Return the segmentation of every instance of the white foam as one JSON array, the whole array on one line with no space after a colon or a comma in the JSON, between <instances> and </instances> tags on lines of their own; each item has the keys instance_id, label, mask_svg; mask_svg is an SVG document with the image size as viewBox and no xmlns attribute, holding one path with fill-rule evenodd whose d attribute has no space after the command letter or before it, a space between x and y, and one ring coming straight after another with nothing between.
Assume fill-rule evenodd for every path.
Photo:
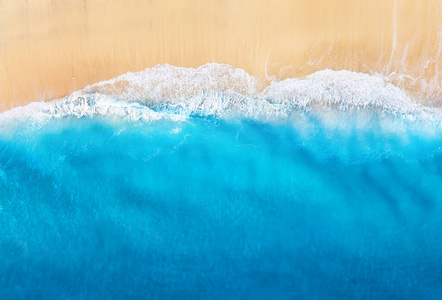
<instances>
[{"instance_id":1,"label":"white foam","mask_svg":"<svg viewBox=\"0 0 442 300\"><path fill-rule=\"evenodd\" d=\"M211 63L202 66L196 69L190 68L177 67L168 65L159 65L153 68L148 68L143 71L134 73L127 73L110 80L97 83L86 87L83 92L95 92L107 94L122 99L137 101L158 101L187 99L199 94L203 91L227 91L229 90L237 92L243 95L252 96L257 93L257 89L258 83L256 79L248 74L244 70L221 64Z\"/></svg>"},{"instance_id":2,"label":"white foam","mask_svg":"<svg viewBox=\"0 0 442 300\"><path fill-rule=\"evenodd\" d=\"M41 102L31 103L23 107L18 107L0 114L0 128L4 130L7 129L14 130L14 125L24 125L33 129L39 128L45 125L52 119L58 119L68 117L77 117L75 118L104 116L121 118L131 121L141 121L148 122L163 119L169 119L175 121L181 121L185 120L185 116L174 114L170 114L162 112L157 112L139 103L126 101L116 99L107 95L99 94L84 94L80 92L76 92L67 97L49 102Z\"/></svg>"},{"instance_id":3,"label":"white foam","mask_svg":"<svg viewBox=\"0 0 442 300\"><path fill-rule=\"evenodd\" d=\"M370 75L343 70L339 71L323 70L310 75L305 79L287 79L280 82L273 83L261 94L274 103L283 103L305 109L313 106L336 107L341 110L354 109L358 110L367 109L374 109L380 112L386 112L398 115L413 117L419 114L431 114L440 116L440 109L425 106L413 101L401 90L378 75Z\"/></svg>"},{"instance_id":4,"label":"white foam","mask_svg":"<svg viewBox=\"0 0 442 300\"><path fill-rule=\"evenodd\" d=\"M162 65L135 73L128 73L107 81L97 83L62 99L44 103L34 103L2 113L0 117L0 124L3 128L12 122L21 120L28 121L36 126L43 124L52 118L75 117L111 116L132 120L150 121L165 118L176 120L183 120L190 116L215 116L221 118L245 118L264 121L286 120L293 112L323 109L330 109L359 111L363 110L379 114L387 114L413 121L425 119L433 122L435 126L441 126L442 120L441 108L425 106L411 100L407 94L380 76L344 71L323 70L310 75L303 79L294 78L272 83L261 92L258 81L243 70L226 65L211 63L196 69Z\"/></svg>"}]
</instances>

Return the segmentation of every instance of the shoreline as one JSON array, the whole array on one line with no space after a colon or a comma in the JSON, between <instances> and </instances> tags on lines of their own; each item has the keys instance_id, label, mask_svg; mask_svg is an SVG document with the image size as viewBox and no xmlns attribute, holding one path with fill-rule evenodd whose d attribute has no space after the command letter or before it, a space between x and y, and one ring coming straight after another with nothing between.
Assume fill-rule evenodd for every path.
<instances>
[{"instance_id":1,"label":"shoreline","mask_svg":"<svg viewBox=\"0 0 442 300\"><path fill-rule=\"evenodd\" d=\"M63 97L86 86L130 72L136 72L162 64L196 68L210 62L227 64L243 70L266 83L266 78L284 79L305 76L323 69L346 70L371 74L378 73L390 78L396 86L419 96L421 102L438 106L442 104L442 75L439 70L442 64L442 2L435 0L426 1L412 0L396 1L364 0L357 3L347 0L291 1L287 0L233 1L175 0L165 3L158 0L140 3L134 0L116 0L111 6L102 0L89 0L73 3L66 1L4 1L0 3L0 112L35 101L44 101Z\"/></svg>"}]
</instances>

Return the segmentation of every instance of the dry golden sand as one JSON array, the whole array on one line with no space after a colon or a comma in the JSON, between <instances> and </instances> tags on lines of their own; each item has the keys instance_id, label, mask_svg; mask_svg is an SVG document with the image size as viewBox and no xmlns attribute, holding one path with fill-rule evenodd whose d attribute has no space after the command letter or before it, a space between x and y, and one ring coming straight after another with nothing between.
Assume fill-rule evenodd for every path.
<instances>
[{"instance_id":1,"label":"dry golden sand","mask_svg":"<svg viewBox=\"0 0 442 300\"><path fill-rule=\"evenodd\" d=\"M163 63L187 67L196 67L209 62L225 63L244 69L251 74L263 78L265 73L278 79L301 76L326 68L390 75L396 84L422 96L423 101L441 104L442 28L442 0L153 0L149 1L131 0L0 0L0 111L31 102L61 97L92 83L112 78L128 71L137 71Z\"/></svg>"}]
</instances>

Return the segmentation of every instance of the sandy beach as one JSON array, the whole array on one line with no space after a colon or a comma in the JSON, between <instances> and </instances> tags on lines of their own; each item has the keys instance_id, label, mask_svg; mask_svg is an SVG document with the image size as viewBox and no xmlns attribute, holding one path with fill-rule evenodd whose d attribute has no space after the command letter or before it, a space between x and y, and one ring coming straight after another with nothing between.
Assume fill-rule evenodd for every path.
<instances>
[{"instance_id":1,"label":"sandy beach","mask_svg":"<svg viewBox=\"0 0 442 300\"><path fill-rule=\"evenodd\" d=\"M65 0L1 0L0 5L0 110L5 110L34 101L48 100L63 96L96 82L109 79L129 71L134 72L160 64L168 64L186 67L197 67L209 62L223 63L241 68L263 80L299 77L327 68L338 70L343 69L373 74L380 73L390 77L393 83L417 95L418 100L435 105L442 105L442 0L273 0L214 1L210 0L178 0L162 1L116 0L111 2L102 0L69 1Z\"/></svg>"}]
</instances>

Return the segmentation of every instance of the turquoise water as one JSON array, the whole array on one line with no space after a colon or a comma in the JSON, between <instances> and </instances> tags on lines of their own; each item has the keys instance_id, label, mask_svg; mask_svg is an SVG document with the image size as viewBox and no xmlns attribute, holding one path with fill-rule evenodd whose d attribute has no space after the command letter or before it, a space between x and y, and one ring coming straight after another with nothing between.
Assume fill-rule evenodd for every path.
<instances>
[{"instance_id":1,"label":"turquoise water","mask_svg":"<svg viewBox=\"0 0 442 300\"><path fill-rule=\"evenodd\" d=\"M442 110L413 102L408 96L383 78L345 71L320 71L305 78L273 82L263 91L258 90L255 80L242 70L219 64L210 64L196 69L160 66L137 73L129 73L107 82L99 83L55 102L36 103L0 114L0 299L244 299L442 299Z\"/></svg>"},{"instance_id":2,"label":"turquoise water","mask_svg":"<svg viewBox=\"0 0 442 300\"><path fill-rule=\"evenodd\" d=\"M302 113L292 118L298 121L273 124L244 120L224 120L214 117L195 116L181 122L166 120L147 122L98 117L54 119L38 129L19 128L0 139L0 225L2 233L0 240L0 294L1 298L238 298L302 298L439 299L442 295L442 234L442 166L441 135L423 133L419 124L398 120L392 122L402 130L382 131L379 123L390 118L371 115L371 127L356 127L354 112L339 112L336 117L341 126L329 127L315 113Z\"/></svg>"}]
</instances>

